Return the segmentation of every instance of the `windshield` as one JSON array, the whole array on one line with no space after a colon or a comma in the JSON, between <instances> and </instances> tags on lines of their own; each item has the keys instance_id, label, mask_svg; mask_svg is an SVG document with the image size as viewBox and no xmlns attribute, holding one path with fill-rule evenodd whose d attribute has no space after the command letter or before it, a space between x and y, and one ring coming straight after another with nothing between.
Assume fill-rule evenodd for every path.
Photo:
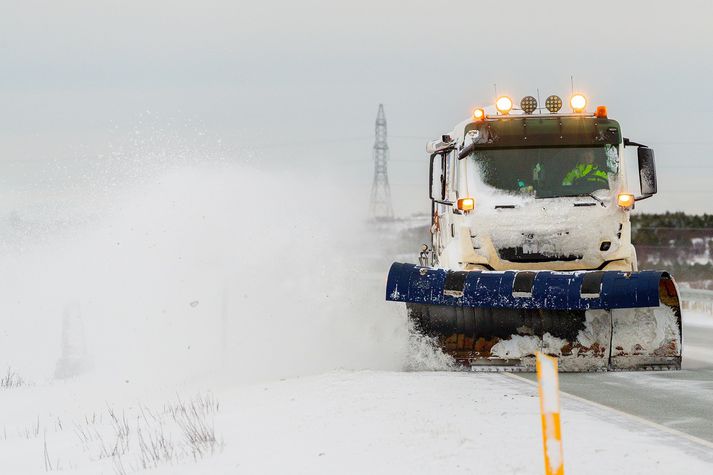
<instances>
[{"instance_id":1,"label":"windshield","mask_svg":"<svg viewBox=\"0 0 713 475\"><path fill-rule=\"evenodd\" d=\"M598 190L610 190L610 180L618 171L618 156L616 147L611 145L593 147L560 147L497 149L476 150L469 159L474 161L485 184L502 191L522 193L541 198L588 195Z\"/></svg>"}]
</instances>

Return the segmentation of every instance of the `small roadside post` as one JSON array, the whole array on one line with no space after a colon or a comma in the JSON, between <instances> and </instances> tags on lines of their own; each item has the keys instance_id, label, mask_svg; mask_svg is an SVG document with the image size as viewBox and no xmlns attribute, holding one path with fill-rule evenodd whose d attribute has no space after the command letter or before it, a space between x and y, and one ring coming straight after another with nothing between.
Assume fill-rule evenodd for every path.
<instances>
[{"instance_id":1,"label":"small roadside post","mask_svg":"<svg viewBox=\"0 0 713 475\"><path fill-rule=\"evenodd\" d=\"M546 355L540 352L536 352L536 367L537 371L543 441L545 468L545 475L564 475L563 453L560 423L560 410L558 376L557 359Z\"/></svg>"}]
</instances>

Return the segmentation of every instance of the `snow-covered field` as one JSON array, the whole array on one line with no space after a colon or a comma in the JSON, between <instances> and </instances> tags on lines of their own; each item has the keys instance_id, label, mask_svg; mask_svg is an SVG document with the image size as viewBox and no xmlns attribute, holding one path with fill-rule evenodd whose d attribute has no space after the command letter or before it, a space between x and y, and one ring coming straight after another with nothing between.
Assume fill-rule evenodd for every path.
<instances>
[{"instance_id":1,"label":"snow-covered field","mask_svg":"<svg viewBox=\"0 0 713 475\"><path fill-rule=\"evenodd\" d=\"M129 473L156 466L150 473L180 474L197 473L456 473L542 473L543 466L539 409L536 388L508 375L437 372L333 371L322 374L221 388L201 396L200 410L205 437L190 443L188 430L165 411L175 408L179 399L189 407L190 396L171 394L138 395L129 390L87 395L93 389L79 381L1 391L0 395L4 435L0 441L3 473L43 473L49 467L69 474ZM689 472L705 473L713 469L713 451L641 424L627 417L565 397L562 401L563 438L566 469L571 473L625 473L636 474Z\"/></svg>"}]
</instances>

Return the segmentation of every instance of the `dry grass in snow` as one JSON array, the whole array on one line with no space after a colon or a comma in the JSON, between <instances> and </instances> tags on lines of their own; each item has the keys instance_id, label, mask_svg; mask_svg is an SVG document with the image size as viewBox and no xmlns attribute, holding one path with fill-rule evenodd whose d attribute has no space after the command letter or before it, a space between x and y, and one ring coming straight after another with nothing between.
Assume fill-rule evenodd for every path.
<instances>
[{"instance_id":1,"label":"dry grass in snow","mask_svg":"<svg viewBox=\"0 0 713 475\"><path fill-rule=\"evenodd\" d=\"M24 386L26 383L22 377L12 370L12 368L8 367L7 371L0 379L0 389L9 389Z\"/></svg>"},{"instance_id":2,"label":"dry grass in snow","mask_svg":"<svg viewBox=\"0 0 713 475\"><path fill-rule=\"evenodd\" d=\"M212 393L204 393L185 400L179 396L161 406L137 405L119 409L110 406L79 418L71 417L45 419L38 417L26 425L11 428L5 426L0 433L0 444L8 450L14 445L18 450L41 457L41 461L36 458L19 460L18 469L25 471L22 467L34 466L36 470L48 472L67 471L74 473L111 473L122 475L153 469L162 466L175 466L190 462L195 462L222 450L223 440L216 435L215 418L220 409L220 405Z\"/></svg>"},{"instance_id":3,"label":"dry grass in snow","mask_svg":"<svg viewBox=\"0 0 713 475\"><path fill-rule=\"evenodd\" d=\"M211 393L203 395L199 395L185 402L180 397L157 410L142 406L128 413L124 410L120 413L109 407L98 418L95 414L74 426L74 430L82 446L83 451L93 460L110 459L117 474L126 474L177 462L187 458L198 459L212 454L223 446L215 434L214 416L219 410L219 404Z\"/></svg>"}]
</instances>

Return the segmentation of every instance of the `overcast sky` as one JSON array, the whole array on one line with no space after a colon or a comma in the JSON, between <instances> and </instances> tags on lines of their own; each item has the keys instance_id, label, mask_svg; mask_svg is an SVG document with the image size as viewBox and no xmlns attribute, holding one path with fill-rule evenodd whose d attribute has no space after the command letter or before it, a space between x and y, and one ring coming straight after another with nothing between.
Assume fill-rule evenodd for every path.
<instances>
[{"instance_id":1,"label":"overcast sky","mask_svg":"<svg viewBox=\"0 0 713 475\"><path fill-rule=\"evenodd\" d=\"M235 159L250 155L264 166L297 167L362 183L368 188L372 172L373 124L379 102L384 102L389 126L391 154L390 175L396 211L402 214L425 208L426 140L448 131L476 106L494 101L493 85L517 99L531 93L569 95L571 74L577 89L587 94L593 105L606 104L611 117L620 120L625 136L655 146L659 168L660 195L641 204L641 209L711 212L713 167L713 3L709 1L448 1L232 1L0 1L0 184L8 194L19 187L32 191L33 177L46 172L48 162L64 161L71 168L84 166L87 156L101 160L111 148L134 133L183 136L188 142L203 137L200 147L216 147ZM35 196L43 196L39 184Z\"/></svg>"}]
</instances>

